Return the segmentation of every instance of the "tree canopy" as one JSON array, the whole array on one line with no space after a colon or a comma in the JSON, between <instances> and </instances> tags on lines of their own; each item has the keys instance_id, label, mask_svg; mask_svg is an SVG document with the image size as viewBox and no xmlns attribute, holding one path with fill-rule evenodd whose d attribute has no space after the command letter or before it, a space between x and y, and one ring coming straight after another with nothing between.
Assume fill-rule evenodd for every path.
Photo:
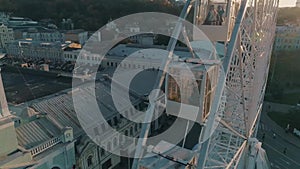
<instances>
[{"instance_id":1,"label":"tree canopy","mask_svg":"<svg viewBox=\"0 0 300 169\"><path fill-rule=\"evenodd\" d=\"M111 19L115 19L126 15L141 12L164 12L178 15L181 9L165 0L0 0L0 11L9 12L13 13L13 17L14 16L28 17L38 21L42 19L53 19L58 26L63 18L71 18L75 24L75 28L82 28L88 30L96 30L105 24Z\"/></svg>"}]
</instances>

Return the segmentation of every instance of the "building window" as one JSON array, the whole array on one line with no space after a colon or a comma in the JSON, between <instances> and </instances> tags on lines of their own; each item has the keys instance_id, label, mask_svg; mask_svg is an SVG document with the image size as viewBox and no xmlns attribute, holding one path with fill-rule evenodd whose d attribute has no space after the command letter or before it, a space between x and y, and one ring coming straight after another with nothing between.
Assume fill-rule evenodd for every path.
<instances>
[{"instance_id":1,"label":"building window","mask_svg":"<svg viewBox=\"0 0 300 169\"><path fill-rule=\"evenodd\" d=\"M135 132L139 131L138 130L138 124L136 122L135 127Z\"/></svg>"},{"instance_id":2,"label":"building window","mask_svg":"<svg viewBox=\"0 0 300 169\"><path fill-rule=\"evenodd\" d=\"M111 126L113 126L112 123L112 121L110 120L108 120L108 124Z\"/></svg>"},{"instance_id":3,"label":"building window","mask_svg":"<svg viewBox=\"0 0 300 169\"><path fill-rule=\"evenodd\" d=\"M101 156L104 156L105 154L105 150L101 148Z\"/></svg>"},{"instance_id":4,"label":"building window","mask_svg":"<svg viewBox=\"0 0 300 169\"><path fill-rule=\"evenodd\" d=\"M52 167L52 169L61 169L58 167Z\"/></svg>"},{"instance_id":5,"label":"building window","mask_svg":"<svg viewBox=\"0 0 300 169\"><path fill-rule=\"evenodd\" d=\"M116 136L113 140L113 145L115 149L118 145Z\"/></svg>"},{"instance_id":6,"label":"building window","mask_svg":"<svg viewBox=\"0 0 300 169\"><path fill-rule=\"evenodd\" d=\"M112 150L112 146L111 142L108 142L107 149L107 151L111 151Z\"/></svg>"},{"instance_id":7,"label":"building window","mask_svg":"<svg viewBox=\"0 0 300 169\"><path fill-rule=\"evenodd\" d=\"M90 167L93 165L93 156L91 154L89 157L88 155L87 162L87 166Z\"/></svg>"},{"instance_id":8,"label":"building window","mask_svg":"<svg viewBox=\"0 0 300 169\"><path fill-rule=\"evenodd\" d=\"M113 118L114 124L115 125L119 124L118 123L118 121L117 117L115 117Z\"/></svg>"},{"instance_id":9,"label":"building window","mask_svg":"<svg viewBox=\"0 0 300 169\"><path fill-rule=\"evenodd\" d=\"M133 136L133 127L131 127L130 130L130 136Z\"/></svg>"},{"instance_id":10,"label":"building window","mask_svg":"<svg viewBox=\"0 0 300 169\"><path fill-rule=\"evenodd\" d=\"M112 166L111 159L109 159L102 165L102 169L108 169Z\"/></svg>"}]
</instances>

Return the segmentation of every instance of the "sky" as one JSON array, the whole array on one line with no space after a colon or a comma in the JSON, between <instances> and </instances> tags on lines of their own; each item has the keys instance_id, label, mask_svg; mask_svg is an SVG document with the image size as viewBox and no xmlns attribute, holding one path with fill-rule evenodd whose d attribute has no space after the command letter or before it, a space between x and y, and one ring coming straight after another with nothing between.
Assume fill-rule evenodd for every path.
<instances>
[{"instance_id":1,"label":"sky","mask_svg":"<svg viewBox=\"0 0 300 169\"><path fill-rule=\"evenodd\" d=\"M296 2L296 0L279 0L279 6L282 7L286 7L295 6Z\"/></svg>"}]
</instances>

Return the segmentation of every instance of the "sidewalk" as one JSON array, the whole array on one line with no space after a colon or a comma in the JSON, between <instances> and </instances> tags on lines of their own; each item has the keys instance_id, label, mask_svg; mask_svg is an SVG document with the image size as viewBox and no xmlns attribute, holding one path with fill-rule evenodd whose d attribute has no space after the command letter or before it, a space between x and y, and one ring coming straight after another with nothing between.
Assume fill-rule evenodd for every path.
<instances>
[{"instance_id":1,"label":"sidewalk","mask_svg":"<svg viewBox=\"0 0 300 169\"><path fill-rule=\"evenodd\" d=\"M287 142L299 148L300 148L300 138L297 137L291 133L286 133L285 130L274 122L267 114L268 105L271 105L271 107L276 106L278 106L278 104L271 103L269 102L265 102L264 105L263 110L261 116L261 122L268 125L276 135L280 136Z\"/></svg>"}]
</instances>

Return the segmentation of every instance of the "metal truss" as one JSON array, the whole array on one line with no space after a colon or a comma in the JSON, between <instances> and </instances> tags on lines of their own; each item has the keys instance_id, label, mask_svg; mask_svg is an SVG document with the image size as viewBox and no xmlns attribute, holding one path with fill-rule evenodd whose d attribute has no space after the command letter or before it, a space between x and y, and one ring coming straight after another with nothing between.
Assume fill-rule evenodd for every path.
<instances>
[{"instance_id":1,"label":"metal truss","mask_svg":"<svg viewBox=\"0 0 300 169\"><path fill-rule=\"evenodd\" d=\"M205 164L197 164L203 168L237 168L237 165L246 167L246 164L241 164L246 160L241 160L243 154L247 151L246 147L248 138L256 137L256 130L266 87L268 73L271 54L275 31L276 16L277 16L278 1L270 0L249 0L244 8L245 12L238 29L232 37L237 36L235 42L233 37L228 46L230 48L230 43L234 43L230 60L230 66L227 72L226 79L226 85L223 90L223 97L225 96L226 100L224 112L218 112L221 117L220 122L209 143L209 147L206 152L200 151L200 156L207 154L205 158ZM218 110L222 110L224 105L220 103Z\"/></svg>"},{"instance_id":2,"label":"metal truss","mask_svg":"<svg viewBox=\"0 0 300 169\"><path fill-rule=\"evenodd\" d=\"M279 0L227 0L228 5L234 5L239 8L228 16L236 22L231 22L227 34L230 38L225 42L226 50L226 55L223 61L224 71L224 76L220 76L214 99L213 100L210 114L203 127L199 140L200 148L194 152L198 159L197 168L212 168L210 169L218 168L222 169L237 168L241 166L248 168L246 156L249 137L250 138L256 137L257 126L263 101L267 80L273 41L274 41L275 27ZM196 0L194 1L188 1L182 14L187 13L191 2L195 2L194 18L196 25L200 25L204 19L203 14L207 13L207 8L209 4L209 0ZM141 157L143 144L139 142L137 154ZM137 168L138 159L136 159L132 168ZM141 138L145 138L144 133ZM146 129L141 130L146 131Z\"/></svg>"}]
</instances>

